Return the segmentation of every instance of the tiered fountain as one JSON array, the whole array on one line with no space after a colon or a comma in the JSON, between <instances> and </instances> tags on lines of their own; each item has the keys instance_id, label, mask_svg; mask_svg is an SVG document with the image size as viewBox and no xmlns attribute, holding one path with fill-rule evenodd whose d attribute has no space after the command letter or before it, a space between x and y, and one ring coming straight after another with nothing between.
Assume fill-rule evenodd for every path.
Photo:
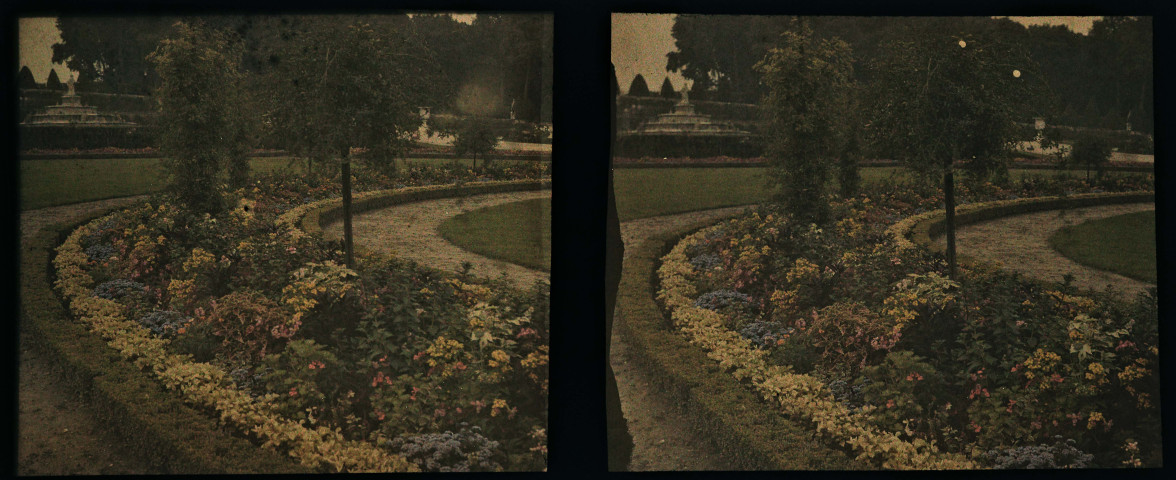
<instances>
[{"instance_id":1,"label":"tiered fountain","mask_svg":"<svg viewBox=\"0 0 1176 480\"><path fill-rule=\"evenodd\" d=\"M58 105L47 107L41 111L28 116L21 124L22 148L92 148L114 146L131 146L126 142L140 143L135 133L136 123L121 119L118 115L97 112L97 107L82 105L81 96L76 93L74 80L71 76L67 81L67 91Z\"/></svg>"},{"instance_id":2,"label":"tiered fountain","mask_svg":"<svg viewBox=\"0 0 1176 480\"><path fill-rule=\"evenodd\" d=\"M617 145L618 155L636 157L646 156L663 157L705 157L722 155L733 156L754 155L757 148L749 142L753 134L738 129L729 121L712 120L710 116L696 112L694 105L690 103L687 91L683 89L682 99L674 105L670 113L661 114L631 130L620 131L617 135Z\"/></svg>"}]
</instances>

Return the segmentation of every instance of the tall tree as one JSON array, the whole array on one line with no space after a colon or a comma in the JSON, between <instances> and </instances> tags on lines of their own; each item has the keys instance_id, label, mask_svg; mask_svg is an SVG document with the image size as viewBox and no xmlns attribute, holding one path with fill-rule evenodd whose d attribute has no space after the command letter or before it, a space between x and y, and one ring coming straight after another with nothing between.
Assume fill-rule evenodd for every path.
<instances>
[{"instance_id":1,"label":"tall tree","mask_svg":"<svg viewBox=\"0 0 1176 480\"><path fill-rule=\"evenodd\" d=\"M242 48L223 32L212 30L200 24L176 23L176 36L162 41L148 58L154 65L161 81L155 95L160 114L160 149L166 159L164 164L170 174L168 189L175 193L182 204L197 212L215 213L223 208L221 184L227 171L232 172L229 181L238 185L243 183L245 173L241 165L246 165L250 138L248 134L252 129L242 88L242 75L239 70Z\"/></svg>"},{"instance_id":2,"label":"tall tree","mask_svg":"<svg viewBox=\"0 0 1176 480\"><path fill-rule=\"evenodd\" d=\"M340 164L344 214L344 234L347 264L354 267L351 221L351 174L352 148L367 148L370 161L393 161L392 153L401 148L420 123L416 107L429 104L433 96L433 76L437 70L436 65L404 30L394 28L388 21L378 29L362 19L328 18L307 19L299 30L287 32L288 40L272 56L275 65L269 75L271 113L275 129L288 149L300 155L334 159Z\"/></svg>"},{"instance_id":3,"label":"tall tree","mask_svg":"<svg viewBox=\"0 0 1176 480\"><path fill-rule=\"evenodd\" d=\"M1015 122L1028 120L1034 115L1027 100L1033 98L1030 83L1034 76L1028 57L1013 47L983 35L963 34L952 24L929 22L921 28L908 32L908 39L890 44L886 53L877 63L877 80L872 97L877 100L872 124L874 141L917 171L942 175L945 200L947 251L950 276L955 277L954 164L960 160L971 172L989 172L1008 168L1003 157L1020 135Z\"/></svg>"},{"instance_id":4,"label":"tall tree","mask_svg":"<svg viewBox=\"0 0 1176 480\"><path fill-rule=\"evenodd\" d=\"M672 84L666 76L663 82L659 92L661 97L669 99L675 98L679 95L675 92Z\"/></svg>"},{"instance_id":5,"label":"tall tree","mask_svg":"<svg viewBox=\"0 0 1176 480\"><path fill-rule=\"evenodd\" d=\"M778 46L768 51L767 55L755 68L763 74L762 83L770 90L763 102L769 125L767 146L770 165L769 178L779 189L776 196L800 222L821 224L827 220L829 207L824 193L832 160L841 155L845 145L846 115L852 94L852 54L847 44L837 39L825 40L816 39L806 27L781 34Z\"/></svg>"},{"instance_id":6,"label":"tall tree","mask_svg":"<svg viewBox=\"0 0 1176 480\"><path fill-rule=\"evenodd\" d=\"M628 90L628 95L633 96L650 96L651 94L644 78L639 72L632 80Z\"/></svg>"}]
</instances>

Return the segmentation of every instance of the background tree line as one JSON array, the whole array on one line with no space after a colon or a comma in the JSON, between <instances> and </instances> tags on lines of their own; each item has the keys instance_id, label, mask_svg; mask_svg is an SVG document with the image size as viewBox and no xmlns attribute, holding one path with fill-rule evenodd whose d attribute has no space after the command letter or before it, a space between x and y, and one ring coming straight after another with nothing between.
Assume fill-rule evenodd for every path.
<instances>
[{"instance_id":1,"label":"background tree line","mask_svg":"<svg viewBox=\"0 0 1176 480\"><path fill-rule=\"evenodd\" d=\"M1026 51L1036 64L1035 72L1048 87L1051 104L1046 114L1049 123L1084 127L1122 129L1128 120L1136 131L1153 132L1152 21L1151 17L1105 17L1095 22L1088 35L1077 34L1062 26L1024 26L1011 20L985 17L854 17L822 16L805 18L805 23L816 38L838 38L850 46L856 80L868 85L873 82L868 64L878 61L886 44L898 40L906 30L939 22L963 34L988 36ZM693 83L691 98L756 104L769 92L753 68L776 43L781 34L796 28L789 17L709 15L678 15L671 30L678 50L667 55L666 70L678 72Z\"/></svg>"},{"instance_id":2,"label":"background tree line","mask_svg":"<svg viewBox=\"0 0 1176 480\"><path fill-rule=\"evenodd\" d=\"M172 27L179 20L198 21L212 30L225 30L243 45L241 68L245 75L264 74L272 64L276 50L299 29L316 22L350 24L361 18L377 29L392 29L411 39L413 54L434 58L437 86L433 112L483 116L506 117L513 111L516 119L534 122L551 121L552 18L544 15L477 15L472 24L460 23L447 14L418 15L246 16L242 15L189 17L155 16L123 17L59 17L58 24L63 41L53 46L53 61L63 63L78 74L79 90L148 95L159 86L161 80L147 57L162 40L174 34Z\"/></svg>"}]
</instances>

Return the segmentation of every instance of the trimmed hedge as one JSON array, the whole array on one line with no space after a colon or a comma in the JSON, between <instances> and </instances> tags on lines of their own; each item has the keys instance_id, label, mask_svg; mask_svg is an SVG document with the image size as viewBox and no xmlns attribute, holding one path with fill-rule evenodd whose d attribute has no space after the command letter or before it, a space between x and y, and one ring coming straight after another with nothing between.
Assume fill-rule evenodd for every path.
<instances>
[{"instance_id":1,"label":"trimmed hedge","mask_svg":"<svg viewBox=\"0 0 1176 480\"><path fill-rule=\"evenodd\" d=\"M112 434L127 441L123 453L143 459L160 473L308 473L313 471L294 463L279 453L259 448L247 439L232 435L204 411L190 407L177 394L167 391L146 373L127 361L71 316L52 289L54 248L78 226L116 210L110 209L69 223L50 226L38 233L30 244L21 247L21 327L27 330L35 348L44 353L67 386L76 391L94 407L100 423L109 428Z\"/></svg>"},{"instance_id":2,"label":"trimmed hedge","mask_svg":"<svg viewBox=\"0 0 1176 480\"><path fill-rule=\"evenodd\" d=\"M824 446L810 430L770 409L743 385L673 329L654 298L658 258L670 250L682 236L706 225L698 224L652 238L641 244L625 259L617 302L621 312L619 322L614 326L629 344L629 360L648 373L656 389L665 393L692 424L687 426L702 438L706 438L728 459L741 469L753 470L840 469L860 469L868 467L855 461L843 451Z\"/></svg>"},{"instance_id":3,"label":"trimmed hedge","mask_svg":"<svg viewBox=\"0 0 1176 480\"><path fill-rule=\"evenodd\" d=\"M1065 196L1041 197L961 205L957 207L955 219L957 226L967 225L1019 214L1050 210L1069 209L1097 206L1149 202L1155 202L1155 192L1131 192L1127 193L1096 193ZM941 251L945 248L940 246L932 240L937 236L943 234L945 221L943 212L937 210L905 219L895 224L888 231L900 245L910 247L916 244L933 251Z\"/></svg>"}]
</instances>

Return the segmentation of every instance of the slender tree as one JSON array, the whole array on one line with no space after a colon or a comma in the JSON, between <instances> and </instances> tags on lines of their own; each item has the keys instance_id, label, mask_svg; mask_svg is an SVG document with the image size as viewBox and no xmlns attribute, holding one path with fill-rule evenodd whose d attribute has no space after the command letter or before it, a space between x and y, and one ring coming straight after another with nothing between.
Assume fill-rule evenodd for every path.
<instances>
[{"instance_id":1,"label":"slender tree","mask_svg":"<svg viewBox=\"0 0 1176 480\"><path fill-rule=\"evenodd\" d=\"M347 266L354 266L351 220L351 164L353 148L366 148L369 162L388 162L421 123L415 107L428 104L432 98L432 74L438 70L425 49L417 48L413 38L391 21L385 22L377 31L365 18L345 19L327 17L306 20L298 30L285 33L287 38L271 56L274 66L268 77L270 115L283 145L299 155L334 159L340 166L343 200L344 239Z\"/></svg>"},{"instance_id":2,"label":"slender tree","mask_svg":"<svg viewBox=\"0 0 1176 480\"><path fill-rule=\"evenodd\" d=\"M154 95L160 112L161 133L159 146L166 159L164 164L170 174L169 189L190 209L197 212L216 213L224 207L221 195L226 170L232 171L230 182L240 184L245 173L240 164L247 161L245 154L250 147L248 133L253 128L243 100L240 44L232 41L230 36L222 32L209 29L199 23L191 25L180 22L175 25L175 37L164 39L149 57L161 81Z\"/></svg>"},{"instance_id":3,"label":"slender tree","mask_svg":"<svg viewBox=\"0 0 1176 480\"><path fill-rule=\"evenodd\" d=\"M874 142L884 150L903 159L907 166L926 175L942 175L946 218L947 256L950 277L956 277L954 171L957 160L972 172L1007 170L1006 155L1021 135L1015 122L1028 120L1034 115L1030 108L1032 67L1026 55L1014 47L984 36L961 34L949 25L928 24L908 35L906 40L891 43L877 63L874 118L871 124Z\"/></svg>"},{"instance_id":4,"label":"slender tree","mask_svg":"<svg viewBox=\"0 0 1176 480\"><path fill-rule=\"evenodd\" d=\"M778 46L768 51L767 56L755 67L763 74L762 81L769 91L763 102L769 124L768 151L771 168L769 172L771 182L778 187L776 198L783 203L799 222L820 224L827 220L829 207L825 195L830 166L843 149L846 111L852 94L852 56L847 44L836 39L822 40L814 38L809 30L802 28L782 34Z\"/></svg>"}]
</instances>

